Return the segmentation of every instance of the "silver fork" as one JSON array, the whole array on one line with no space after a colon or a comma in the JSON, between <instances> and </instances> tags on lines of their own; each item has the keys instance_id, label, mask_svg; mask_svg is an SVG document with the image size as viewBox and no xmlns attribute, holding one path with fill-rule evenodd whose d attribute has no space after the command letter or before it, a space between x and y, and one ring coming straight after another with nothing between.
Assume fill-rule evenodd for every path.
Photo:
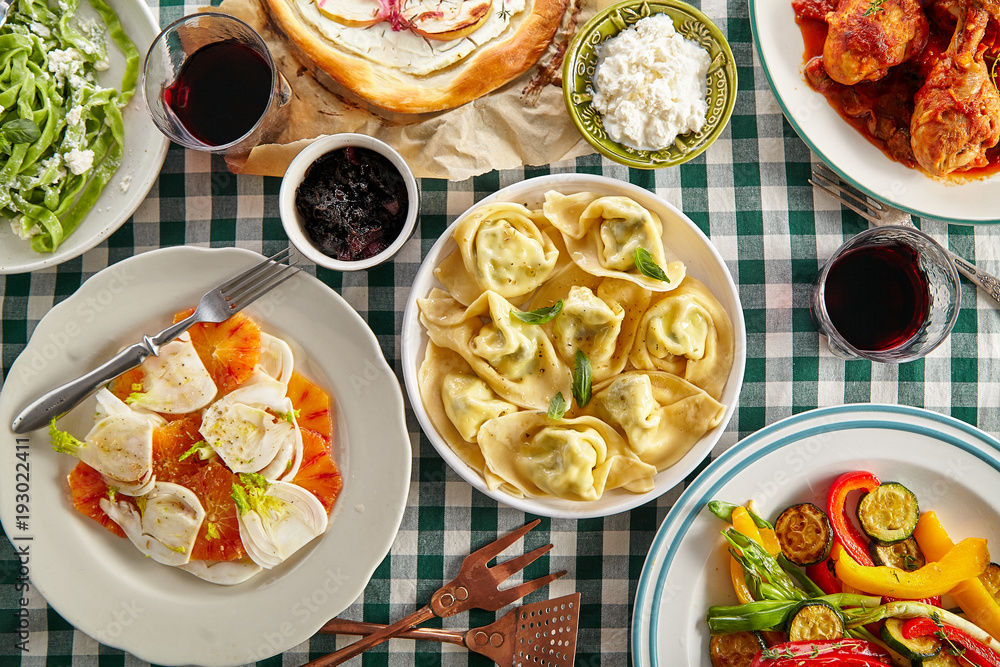
<instances>
[{"instance_id":1,"label":"silver fork","mask_svg":"<svg viewBox=\"0 0 1000 667\"><path fill-rule=\"evenodd\" d=\"M909 214L869 197L844 181L826 165L820 163L813 167L812 176L808 181L819 190L829 195L876 226L897 225L915 227ZM944 250L960 273L992 297L994 307L1000 308L1000 279L979 269L975 265L942 246Z\"/></svg>"},{"instance_id":2,"label":"silver fork","mask_svg":"<svg viewBox=\"0 0 1000 667\"><path fill-rule=\"evenodd\" d=\"M158 355L161 346L171 341L195 324L204 322L217 323L222 322L300 271L293 261L282 263L290 258L290 249L287 248L212 289L202 296L193 314L153 336L143 336L142 342L127 347L111 359L87 374L46 393L34 401L15 418L11 427L14 433L23 434L42 427L72 409L110 380L139 365L150 355Z\"/></svg>"}]
</instances>

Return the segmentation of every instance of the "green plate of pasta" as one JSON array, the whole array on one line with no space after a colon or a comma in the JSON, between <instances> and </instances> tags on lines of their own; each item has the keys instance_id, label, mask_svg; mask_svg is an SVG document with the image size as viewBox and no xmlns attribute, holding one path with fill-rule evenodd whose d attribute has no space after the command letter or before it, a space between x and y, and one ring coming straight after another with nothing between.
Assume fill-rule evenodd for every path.
<instances>
[{"instance_id":1,"label":"green plate of pasta","mask_svg":"<svg viewBox=\"0 0 1000 667\"><path fill-rule=\"evenodd\" d=\"M157 177L168 147L168 140L155 128L135 91L143 54L159 30L156 19L142 0L60 0L57 4L39 0L17 0L0 32L0 273L21 273L53 266L82 254L118 229L138 209Z\"/></svg>"}]
</instances>

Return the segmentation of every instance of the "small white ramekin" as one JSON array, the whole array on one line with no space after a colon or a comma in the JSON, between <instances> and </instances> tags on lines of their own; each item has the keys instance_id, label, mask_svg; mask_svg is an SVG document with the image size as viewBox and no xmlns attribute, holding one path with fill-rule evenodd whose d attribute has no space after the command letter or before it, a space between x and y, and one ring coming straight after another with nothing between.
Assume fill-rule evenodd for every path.
<instances>
[{"instance_id":1,"label":"small white ramekin","mask_svg":"<svg viewBox=\"0 0 1000 667\"><path fill-rule=\"evenodd\" d=\"M384 142L366 135L350 133L342 133L318 138L305 148L291 161L282 179L279 196L279 212L284 229L292 244L301 254L319 266L338 271L354 271L368 269L391 259L407 241L415 229L419 206L419 191L416 180L409 166L398 152ZM296 191L310 166L320 157L330 152L348 146L367 148L383 155L398 169L406 185L408 201L408 211L400 234L385 250L367 259L352 261L337 260L323 253L312 241L304 229L304 222L295 204Z\"/></svg>"}]
</instances>

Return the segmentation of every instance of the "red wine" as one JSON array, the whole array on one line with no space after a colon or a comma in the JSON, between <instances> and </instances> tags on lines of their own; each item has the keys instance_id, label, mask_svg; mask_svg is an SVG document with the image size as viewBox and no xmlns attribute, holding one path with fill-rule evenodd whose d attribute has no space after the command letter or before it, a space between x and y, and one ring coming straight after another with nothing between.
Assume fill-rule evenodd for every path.
<instances>
[{"instance_id":1,"label":"red wine","mask_svg":"<svg viewBox=\"0 0 1000 667\"><path fill-rule=\"evenodd\" d=\"M832 324L845 340L859 350L872 351L888 350L904 343L917 333L928 316L929 308L929 293L926 276L920 266L917 252L900 242L892 244L860 248L849 251L836 260L829 271L825 287L825 304Z\"/></svg>"},{"instance_id":2,"label":"red wine","mask_svg":"<svg viewBox=\"0 0 1000 667\"><path fill-rule=\"evenodd\" d=\"M267 109L272 87L272 72L264 57L248 46L235 41L226 41L210 44L197 50L184 61L177 80L162 92L164 101L188 131L199 141L212 146L225 145L240 138L253 128Z\"/></svg>"}]
</instances>

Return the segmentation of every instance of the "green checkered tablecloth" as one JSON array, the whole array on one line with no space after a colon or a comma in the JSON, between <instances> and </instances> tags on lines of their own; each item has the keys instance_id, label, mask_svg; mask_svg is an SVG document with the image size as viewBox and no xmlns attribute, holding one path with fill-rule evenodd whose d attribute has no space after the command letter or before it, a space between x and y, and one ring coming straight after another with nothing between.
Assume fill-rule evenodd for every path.
<instances>
[{"instance_id":1,"label":"green checkered tablecloth","mask_svg":"<svg viewBox=\"0 0 1000 667\"><path fill-rule=\"evenodd\" d=\"M926 359L897 367L837 359L830 354L812 326L807 305L809 286L821 262L846 238L866 228L864 221L813 190L806 180L815 158L784 120L753 51L747 4L744 0L706 0L700 4L727 35L739 64L740 92L729 129L706 153L681 167L650 172L630 170L593 155L567 163L490 173L460 183L423 179L418 230L393 263L351 275L318 270L318 277L345 297L375 331L389 363L401 377L399 335L404 301L423 254L457 215L499 187L541 174L576 171L601 174L646 187L685 211L716 244L738 284L746 318L748 361L739 407L713 457L743 437L782 418L814 407L859 402L895 403L930 408L1000 436L1000 312L968 282L963 285L961 316L951 338ZM159 180L133 218L97 248L56 268L4 278L0 284L0 353L5 376L46 312L99 270L132 255L172 245L238 246L269 254L287 245L277 212L278 179L230 175L221 159L171 147ZM435 589L454 575L464 554L525 521L525 516L478 493L444 464L407 410L407 422L414 448L409 497L398 538L361 598L344 612L345 617L382 622L395 620L426 603ZM681 490L679 486L656 501L617 516L590 520L544 520L537 537L554 543L546 568L569 570L569 575L529 600L580 591L583 595L577 664L629 666L631 606L643 562L658 526ZM120 665L140 662L73 629L32 589L18 591L18 562L10 542L0 539L0 665ZM363 665L492 664L457 647L395 640L365 655ZM1000 273L1000 229L925 223L924 230L990 272ZM333 638L320 637L260 664L296 666L335 648ZM25 653L17 648L18 613L22 594L28 601L30 640ZM196 9L197 3L153 4L162 25ZM492 622L493 613L477 612L444 623L456 628ZM12 480L0 480L0 493L12 493Z\"/></svg>"}]
</instances>

